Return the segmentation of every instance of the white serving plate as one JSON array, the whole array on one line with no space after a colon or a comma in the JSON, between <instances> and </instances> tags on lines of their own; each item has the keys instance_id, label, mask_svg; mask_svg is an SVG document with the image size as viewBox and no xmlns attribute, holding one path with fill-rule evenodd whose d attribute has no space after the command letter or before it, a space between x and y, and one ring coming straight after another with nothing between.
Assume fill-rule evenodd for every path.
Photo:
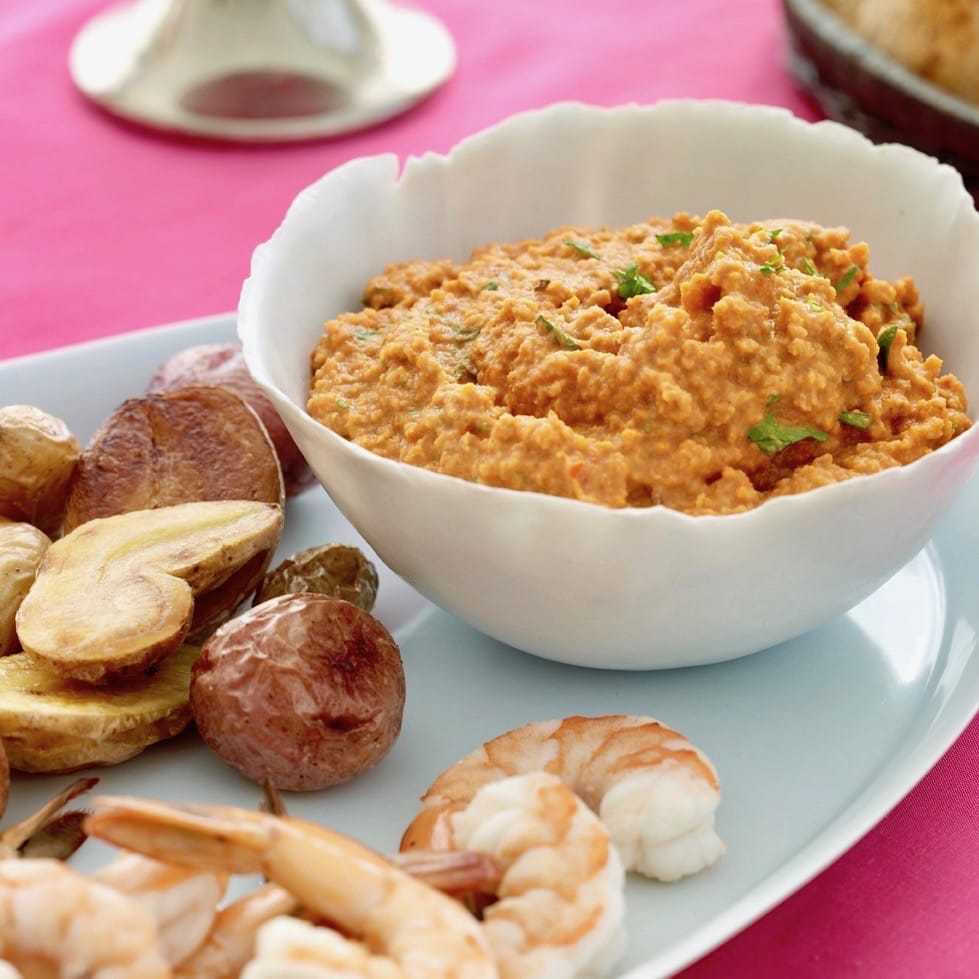
<instances>
[{"instance_id":1,"label":"white serving plate","mask_svg":"<svg viewBox=\"0 0 979 979\"><path fill-rule=\"evenodd\" d=\"M682 731L713 759L724 789L717 825L730 850L714 868L678 884L662 885L635 878L627 886L629 949L620 976L647 979L671 974L706 953L797 889L861 837L901 799L938 759L979 708L979 603L973 585L979 578L979 488L974 481L931 543L890 581L851 612L796 640L729 663L679 670L628 673L579 669L523 654L485 637L424 600L383 566L376 614L396 634L405 660L408 695L403 733L390 756L375 769L343 787L286 798L291 813L332 825L382 850L393 850L416 809L416 799L438 772L484 740L527 721L567 715L621 712L651 714ZM234 319L227 316L183 323L0 363L0 403L32 403L64 418L83 441L121 400L141 394L154 368L167 355L191 344L234 339ZM102 770L99 792L132 794L168 800L258 805L259 789L231 772L190 733L115 768ZM290 501L280 556L328 540L364 545L318 487ZM69 777L15 777L7 823L26 814L66 783ZM88 869L109 858L109 848L89 842L74 860ZM762 594L745 615L765 615Z\"/></svg>"}]
</instances>

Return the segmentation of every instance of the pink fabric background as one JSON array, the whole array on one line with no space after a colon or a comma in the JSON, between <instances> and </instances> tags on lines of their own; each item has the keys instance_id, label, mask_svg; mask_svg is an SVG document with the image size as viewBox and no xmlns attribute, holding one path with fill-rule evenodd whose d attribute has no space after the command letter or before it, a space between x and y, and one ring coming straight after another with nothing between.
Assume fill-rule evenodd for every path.
<instances>
[{"instance_id":1,"label":"pink fabric background","mask_svg":"<svg viewBox=\"0 0 979 979\"><path fill-rule=\"evenodd\" d=\"M780 8L776 0L685 0L681 3L622 0L568 4L567 0L425 0L421 5L442 17L457 39L460 67L449 85L407 115L363 133L308 145L243 148L164 138L116 123L77 97L66 73L66 53L74 33L101 4L87 0L4 0L0 5L0 357L4 358L233 308L255 244L269 236L295 193L320 174L355 156L392 150L400 156L445 150L461 138L520 110L569 99L608 105L672 97L714 97L781 105L808 119L819 115L786 75ZM876 830L796 895L683 974L691 979L732 977L969 976L979 974L979 766L979 723L974 722L938 766Z\"/></svg>"}]
</instances>

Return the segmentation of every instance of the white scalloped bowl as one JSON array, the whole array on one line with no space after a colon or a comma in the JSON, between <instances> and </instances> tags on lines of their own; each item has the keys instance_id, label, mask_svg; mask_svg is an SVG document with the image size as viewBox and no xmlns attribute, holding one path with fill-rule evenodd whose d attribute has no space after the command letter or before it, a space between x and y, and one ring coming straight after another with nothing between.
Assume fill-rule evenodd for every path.
<instances>
[{"instance_id":1,"label":"white scalloped bowl","mask_svg":"<svg viewBox=\"0 0 979 979\"><path fill-rule=\"evenodd\" d=\"M871 268L878 277L914 276L926 303L925 350L939 354L979 400L979 219L956 171L903 146L876 147L859 134L834 123L806 124L782 110L725 103L682 101L607 109L568 104L522 114L460 144L447 155L408 159L402 175L392 154L356 160L329 173L298 195L272 239L258 248L241 297L238 326L249 368L271 397L328 494L386 564L428 598L478 629L512 646L549 659L593 667L645 670L722 661L790 639L849 609L877 588L925 544L973 472L979 448L979 425L914 464L769 502L745 514L693 517L661 507L617 510L555 497L482 486L381 458L339 437L306 414L310 356L327 318L359 306L362 285L388 263L413 258L466 257L475 245L534 237L562 223L621 225L683 210L699 214L717 206L737 221L790 216L848 228L871 246Z\"/></svg>"}]
</instances>

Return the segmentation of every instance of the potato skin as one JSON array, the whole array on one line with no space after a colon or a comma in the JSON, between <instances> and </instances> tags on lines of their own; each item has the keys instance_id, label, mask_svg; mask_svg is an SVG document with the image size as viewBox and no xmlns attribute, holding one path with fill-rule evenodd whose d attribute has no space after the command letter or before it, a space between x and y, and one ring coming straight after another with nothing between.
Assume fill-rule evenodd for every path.
<instances>
[{"instance_id":1,"label":"potato skin","mask_svg":"<svg viewBox=\"0 0 979 979\"><path fill-rule=\"evenodd\" d=\"M61 524L70 482L81 452L81 446L63 421L32 405L8 405L0 409L0 516L33 524L49 536L56 534Z\"/></svg>"},{"instance_id":2,"label":"potato skin","mask_svg":"<svg viewBox=\"0 0 979 979\"><path fill-rule=\"evenodd\" d=\"M192 713L202 738L221 758L247 778L260 783L268 779L285 791L313 791L343 782L378 763L391 750L400 732L405 700L405 680L399 648L385 627L367 612L343 600L320 594L300 593L273 598L223 625L206 643L192 673L190 700Z\"/></svg>"},{"instance_id":3,"label":"potato skin","mask_svg":"<svg viewBox=\"0 0 979 979\"><path fill-rule=\"evenodd\" d=\"M266 573L252 604L258 605L282 594L305 592L313 592L341 598L370 612L375 603L379 582L376 569L359 548L336 543L312 547L294 554Z\"/></svg>"},{"instance_id":4,"label":"potato skin","mask_svg":"<svg viewBox=\"0 0 979 979\"><path fill-rule=\"evenodd\" d=\"M260 419L243 398L217 386L186 387L172 393L125 400L106 418L82 454L73 477L64 517L65 534L90 520L137 510L203 500L254 500L281 505L284 501L282 476L273 445Z\"/></svg>"},{"instance_id":5,"label":"potato skin","mask_svg":"<svg viewBox=\"0 0 979 979\"><path fill-rule=\"evenodd\" d=\"M188 386L213 385L230 389L244 398L260 417L268 432L280 461L287 495L293 495L315 483L315 477L272 403L248 371L240 345L231 343L199 345L184 349L160 364L149 383L146 394L161 394Z\"/></svg>"}]
</instances>

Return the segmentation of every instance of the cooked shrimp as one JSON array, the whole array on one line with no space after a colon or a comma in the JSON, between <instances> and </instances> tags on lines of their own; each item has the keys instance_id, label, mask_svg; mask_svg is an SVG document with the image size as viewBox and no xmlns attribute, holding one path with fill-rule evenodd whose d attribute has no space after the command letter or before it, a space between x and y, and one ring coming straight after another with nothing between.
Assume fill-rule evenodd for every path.
<instances>
[{"instance_id":1,"label":"cooked shrimp","mask_svg":"<svg viewBox=\"0 0 979 979\"><path fill-rule=\"evenodd\" d=\"M294 913L299 907L298 901L286 890L274 884L266 884L223 908L219 911L207 936L195 952L184 960L175 971L175 979L237 979L242 970L255 954L257 933L261 926L272 919Z\"/></svg>"},{"instance_id":2,"label":"cooked shrimp","mask_svg":"<svg viewBox=\"0 0 979 979\"><path fill-rule=\"evenodd\" d=\"M66 979L170 979L171 972L159 948L154 924L145 910L128 897L77 872L55 859L37 859L0 861L0 958L29 979L38 976Z\"/></svg>"},{"instance_id":3,"label":"cooked shrimp","mask_svg":"<svg viewBox=\"0 0 979 979\"><path fill-rule=\"evenodd\" d=\"M537 772L490 783L478 790L470 803L451 818L452 844L490 855L504 871L496 893L498 900L484 909L483 925L503 979L571 979L606 975L624 950L624 867L604 825L556 775Z\"/></svg>"},{"instance_id":4,"label":"cooked shrimp","mask_svg":"<svg viewBox=\"0 0 979 979\"><path fill-rule=\"evenodd\" d=\"M93 880L106 885L132 898L146 910L156 927L162 952L169 965L178 965L199 948L211 930L227 885L226 875L180 867L134 853L126 853L98 869L91 875Z\"/></svg>"},{"instance_id":5,"label":"cooked shrimp","mask_svg":"<svg viewBox=\"0 0 979 979\"><path fill-rule=\"evenodd\" d=\"M388 958L372 954L368 947L362 943L345 939L332 929L294 918L279 917L262 926L258 934L255 955L242 972L240 979L360 979L397 979L399 974Z\"/></svg>"},{"instance_id":6,"label":"cooked shrimp","mask_svg":"<svg viewBox=\"0 0 979 979\"><path fill-rule=\"evenodd\" d=\"M528 724L489 741L441 774L423 797L423 808L404 834L401 850L417 847L448 848L450 815L466 806L480 787L510 775L542 770L559 776L603 820L627 868L663 881L672 881L712 865L725 849L714 829L714 814L720 798L718 778L710 761L683 736L647 716L612 715L601 717L576 717Z\"/></svg>"},{"instance_id":7,"label":"cooked shrimp","mask_svg":"<svg viewBox=\"0 0 979 979\"><path fill-rule=\"evenodd\" d=\"M338 833L298 819L220 806L176 807L134 799L103 799L85 823L89 833L125 848L184 866L234 873L261 873L290 892L303 906L363 940L375 954L389 958L389 975L413 979L495 979L497 972L479 923L456 901L408 875L366 847Z\"/></svg>"}]
</instances>

